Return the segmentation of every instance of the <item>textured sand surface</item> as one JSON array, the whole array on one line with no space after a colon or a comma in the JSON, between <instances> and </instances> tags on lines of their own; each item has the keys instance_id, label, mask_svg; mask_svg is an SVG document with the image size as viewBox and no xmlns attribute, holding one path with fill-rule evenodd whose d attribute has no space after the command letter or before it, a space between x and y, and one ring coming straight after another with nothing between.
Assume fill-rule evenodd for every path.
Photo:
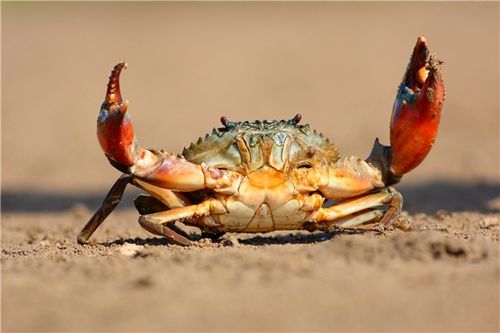
<instances>
[{"instance_id":1,"label":"textured sand surface","mask_svg":"<svg viewBox=\"0 0 500 333\"><path fill-rule=\"evenodd\" d=\"M500 307L498 238L500 227L499 146L499 3L252 3L66 3L2 3L2 287L2 331L451 331L498 331ZM390 112L395 92L418 34L426 36L432 49L443 61L447 95L438 139L429 157L397 186L405 198L405 213L415 222L415 232L392 230L385 234L282 232L266 234L225 235L218 243L203 239L188 249L173 245L140 229L131 202L137 191L128 189L121 206L94 235L95 245L78 246L75 237L119 174L104 158L95 139L95 121L111 66L124 59L129 63L122 85L141 145L177 152L218 124L221 114L235 120L288 118L300 112L304 120L335 141L343 155L367 156L375 137L387 144Z\"/></svg>"}]
</instances>

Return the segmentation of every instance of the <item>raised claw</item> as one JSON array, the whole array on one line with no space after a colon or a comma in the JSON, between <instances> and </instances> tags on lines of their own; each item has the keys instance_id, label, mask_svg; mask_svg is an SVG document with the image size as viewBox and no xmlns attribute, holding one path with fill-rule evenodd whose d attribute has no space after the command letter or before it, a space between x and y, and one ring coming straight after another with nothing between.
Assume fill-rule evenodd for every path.
<instances>
[{"instance_id":1,"label":"raised claw","mask_svg":"<svg viewBox=\"0 0 500 333\"><path fill-rule=\"evenodd\" d=\"M115 66L109 78L105 99L101 107L97 123L97 132L98 140L103 150L108 158L122 168L133 166L137 151L137 146L134 134L134 130L127 113L128 101L123 102L120 89L119 80L121 72L126 66L126 62L121 62Z\"/></svg>"},{"instance_id":2,"label":"raised claw","mask_svg":"<svg viewBox=\"0 0 500 333\"><path fill-rule=\"evenodd\" d=\"M400 177L420 164L429 152L436 137L443 103L445 96L445 90L440 69L442 62L429 53L426 40L421 35L418 39L402 82L398 90L392 113L390 129L391 151L392 149L390 166L394 177Z\"/></svg>"}]
</instances>

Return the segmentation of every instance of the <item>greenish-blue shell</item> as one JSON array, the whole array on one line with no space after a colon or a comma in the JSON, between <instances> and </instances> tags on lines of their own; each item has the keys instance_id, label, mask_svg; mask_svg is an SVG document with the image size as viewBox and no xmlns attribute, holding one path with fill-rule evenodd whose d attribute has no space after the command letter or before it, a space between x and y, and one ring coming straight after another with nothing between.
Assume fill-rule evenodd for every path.
<instances>
[{"instance_id":1,"label":"greenish-blue shell","mask_svg":"<svg viewBox=\"0 0 500 333\"><path fill-rule=\"evenodd\" d=\"M183 151L183 156L188 160L197 164L203 163L208 166L215 166L230 169L239 169L243 165L249 170L257 169L264 165L269 164L277 169L281 169L286 165L294 167L324 165L334 162L339 158L336 146L315 130L310 129L309 125L299 125L293 120L270 121L264 120L237 122L227 122L226 127L214 129L203 138L199 138L197 142L193 143ZM242 138L251 156L250 161L245 161L240 148L237 143L237 138Z\"/></svg>"}]
</instances>

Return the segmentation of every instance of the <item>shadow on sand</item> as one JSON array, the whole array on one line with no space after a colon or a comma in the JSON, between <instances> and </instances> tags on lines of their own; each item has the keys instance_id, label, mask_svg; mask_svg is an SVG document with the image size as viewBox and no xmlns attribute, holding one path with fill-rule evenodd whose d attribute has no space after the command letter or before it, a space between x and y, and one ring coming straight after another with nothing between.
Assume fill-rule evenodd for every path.
<instances>
[{"instance_id":1,"label":"shadow on sand","mask_svg":"<svg viewBox=\"0 0 500 333\"><path fill-rule=\"evenodd\" d=\"M363 231L355 230L334 230L332 231L316 231L311 233L297 232L288 232L276 235L275 234L257 235L240 239L236 237L230 241L226 238L222 237L218 238L208 236L203 238L212 238L212 242L221 244L224 246L235 246L235 240L238 244L245 245L261 246L275 244L275 245L294 244L303 244L316 243L326 241L338 236L347 234L351 235L364 233ZM135 237L133 238L122 238L107 242L99 243L90 243L89 246L95 245L108 247L119 246L127 244L131 244L143 246L164 246L175 245L165 237L151 237L145 238ZM200 237L193 236L193 242L200 241Z\"/></svg>"},{"instance_id":2,"label":"shadow on sand","mask_svg":"<svg viewBox=\"0 0 500 333\"><path fill-rule=\"evenodd\" d=\"M414 185L401 185L396 187L403 195L405 200L404 209L412 214L419 213L427 213L432 214L440 210L449 211L474 211L484 213L499 212L498 204L492 205L493 200L500 201L500 183L489 182L465 183L438 181ZM20 191L12 191L8 190L1 193L1 205L2 213L19 212L54 212L67 210L82 205L93 211L99 207L107 191L105 190L101 193L93 193L73 194L52 192ZM129 208L133 207L133 198L140 192L131 188L126 191L118 209Z\"/></svg>"}]
</instances>

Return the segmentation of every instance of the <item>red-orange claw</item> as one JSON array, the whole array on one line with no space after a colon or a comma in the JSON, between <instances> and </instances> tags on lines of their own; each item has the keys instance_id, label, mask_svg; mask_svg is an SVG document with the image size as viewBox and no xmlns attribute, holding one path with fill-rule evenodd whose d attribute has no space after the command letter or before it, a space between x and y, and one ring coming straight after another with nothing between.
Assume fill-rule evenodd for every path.
<instances>
[{"instance_id":1,"label":"red-orange claw","mask_svg":"<svg viewBox=\"0 0 500 333\"><path fill-rule=\"evenodd\" d=\"M445 95L445 90L440 69L441 61L430 54L424 37L419 36L404 77L397 94L393 109L390 128L391 150L391 172L398 177L408 172L420 164L429 152L435 140L437 134L443 102Z\"/></svg>"},{"instance_id":2,"label":"red-orange claw","mask_svg":"<svg viewBox=\"0 0 500 333\"><path fill-rule=\"evenodd\" d=\"M97 122L97 136L101 147L109 159L117 163L120 167L125 168L133 165L137 151L134 132L132 124L127 113L128 101L123 102L120 89L119 80L121 72L126 66L126 62L121 62L115 66L110 76L107 88L105 99L101 107Z\"/></svg>"}]
</instances>

